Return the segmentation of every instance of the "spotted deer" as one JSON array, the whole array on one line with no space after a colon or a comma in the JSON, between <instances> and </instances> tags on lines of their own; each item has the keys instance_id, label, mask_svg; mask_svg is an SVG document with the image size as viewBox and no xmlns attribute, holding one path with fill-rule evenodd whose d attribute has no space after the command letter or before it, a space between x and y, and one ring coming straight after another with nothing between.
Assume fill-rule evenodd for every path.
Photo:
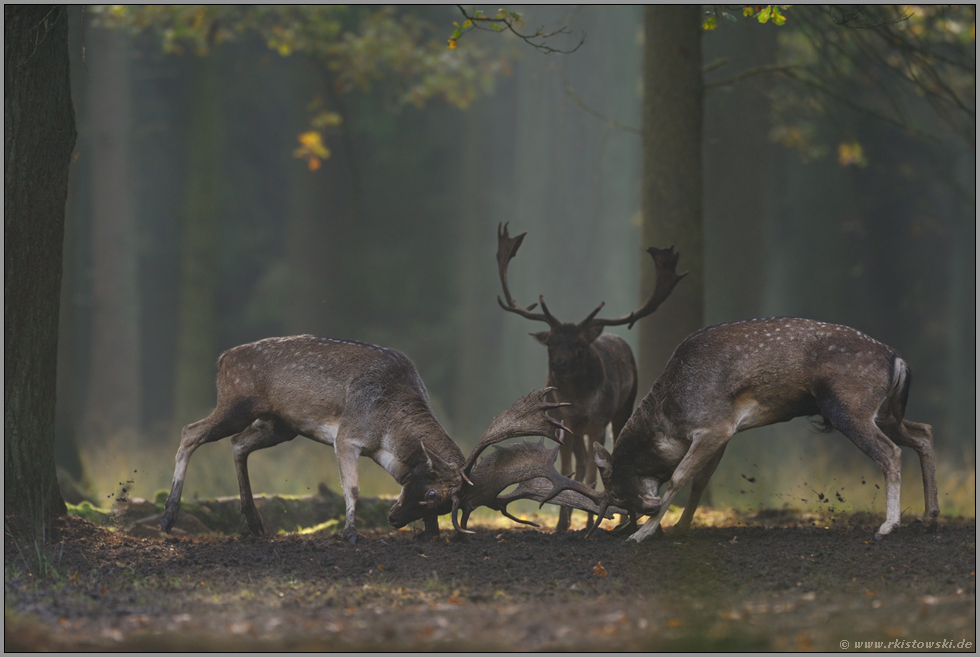
<instances>
[{"instance_id":1,"label":"spotted deer","mask_svg":"<svg viewBox=\"0 0 980 657\"><path fill-rule=\"evenodd\" d=\"M504 310L528 319L547 323L550 330L530 334L548 349L547 386L555 388L554 399L571 404L558 413L573 433L560 448L561 473L571 473L574 455L574 479L589 484L595 482L596 472L589 445L594 441L604 445L607 426L611 424L614 443L632 412L637 390L637 371L632 351L626 341L617 336L603 333L604 327L626 325L631 328L636 321L656 311L684 275L675 272L679 254L669 249L648 248L656 267L656 287L647 301L638 309L618 318L597 318L604 302L577 324L561 322L550 313L542 297L538 297L542 312L532 312L538 304L522 307L517 304L510 293L507 280L507 269L522 243L526 232L511 238L505 224L498 227L498 270L504 296L497 301ZM564 532L570 525L570 509L563 506L556 530Z\"/></svg>"},{"instance_id":2,"label":"spotted deer","mask_svg":"<svg viewBox=\"0 0 980 657\"><path fill-rule=\"evenodd\" d=\"M766 318L710 326L689 336L677 347L664 370L626 424L611 455L600 445L595 445L595 459L605 487L605 501L629 510L631 531L640 515L651 516L629 539L639 542L653 534L681 487L692 481L690 498L675 530L687 531L705 487L723 455L727 443L735 433L804 416L821 416L826 427L840 431L880 467L886 483L886 517L875 538L889 534L900 524L900 445L914 448L920 460L925 500L924 524L934 528L939 512L932 427L904 419L911 378L910 368L893 349L852 328L802 318ZM662 497L659 492L665 482L667 487Z\"/></svg>"},{"instance_id":3,"label":"spotted deer","mask_svg":"<svg viewBox=\"0 0 980 657\"><path fill-rule=\"evenodd\" d=\"M201 445L230 437L240 492L242 512L252 533L260 536L264 529L253 499L247 466L249 453L288 441L299 435L335 448L346 507L343 538L353 543L358 539L354 524L358 487L358 456L368 456L390 473L403 487L388 516L389 522L397 528L422 518L425 537L439 535L437 516L452 512L454 525L463 533L470 510L485 504L518 521L506 511L508 502L523 497L544 503L553 498L585 510L598 510L594 491L553 471L554 452L540 445L530 450L513 445L501 449L502 454L514 453L514 457L502 462L494 453L476 463L485 448L512 437L539 435L560 443L567 427L546 413L564 405L544 399L551 390L532 391L495 419L468 460L435 418L423 383L410 359L398 351L359 342L303 335L262 340L232 348L218 357L217 402L212 414L183 428L171 490L160 524L169 533L177 519L184 480L191 455ZM495 499L506 487L528 481L517 495L511 493L499 502ZM463 527L457 523L457 509L464 510Z\"/></svg>"}]
</instances>

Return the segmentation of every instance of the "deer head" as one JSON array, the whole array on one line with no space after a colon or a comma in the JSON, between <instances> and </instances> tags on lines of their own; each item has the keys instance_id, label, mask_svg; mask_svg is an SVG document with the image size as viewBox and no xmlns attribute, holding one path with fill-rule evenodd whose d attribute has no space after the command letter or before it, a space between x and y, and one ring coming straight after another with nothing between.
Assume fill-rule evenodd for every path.
<instances>
[{"instance_id":1,"label":"deer head","mask_svg":"<svg viewBox=\"0 0 980 657\"><path fill-rule=\"evenodd\" d=\"M453 506L453 501L461 490L462 479L459 468L441 457L436 451L427 449L424 440L420 442L424 458L414 467L404 483L401 493L389 512L388 520L393 527L400 528L411 522L433 514L442 515L450 512Z\"/></svg>"},{"instance_id":2,"label":"deer head","mask_svg":"<svg viewBox=\"0 0 980 657\"><path fill-rule=\"evenodd\" d=\"M640 308L618 318L602 318L597 316L604 306L604 301L578 324L561 322L550 313L544 301L543 296L539 296L539 302L526 307L519 306L510 293L507 280L507 268L510 260L514 258L527 233L523 233L511 238L506 223L498 226L498 250L497 255L498 269L504 296L504 301L498 295L498 302L503 309L531 320L544 322L549 325L549 330L530 334L542 344L548 347L549 359L549 370L560 377L571 370L581 361L592 343L598 338L606 326L626 325L629 329L638 320L654 312L669 295L674 287L687 273L678 275L675 271L679 256L670 246L666 249L651 247L647 249L654 261L656 269L656 284L653 293ZM540 304L542 312L531 312Z\"/></svg>"}]
</instances>

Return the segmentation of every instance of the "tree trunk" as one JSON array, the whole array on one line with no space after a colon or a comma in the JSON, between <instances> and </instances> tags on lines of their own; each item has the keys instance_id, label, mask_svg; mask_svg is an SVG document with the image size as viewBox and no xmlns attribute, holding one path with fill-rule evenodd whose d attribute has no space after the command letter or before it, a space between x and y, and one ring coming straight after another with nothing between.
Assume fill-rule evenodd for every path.
<instances>
[{"instance_id":1,"label":"tree trunk","mask_svg":"<svg viewBox=\"0 0 980 657\"><path fill-rule=\"evenodd\" d=\"M702 201L702 180L701 165L703 96L700 5L650 5L645 8L645 48L643 68L644 100L642 120L643 162L642 186L643 246L665 247L673 244L680 255L678 270L690 272L655 315L639 322L640 340L638 361L641 398L658 376L678 343L703 326ZM654 269L651 259L644 255L640 289L647 295L654 286Z\"/></svg>"},{"instance_id":2,"label":"tree trunk","mask_svg":"<svg viewBox=\"0 0 980 657\"><path fill-rule=\"evenodd\" d=\"M184 424L205 416L215 400L214 375L217 356L217 327L218 249L220 210L220 174L223 162L224 140L220 90L220 54L194 59L191 98L192 105L189 131L186 209L182 226L177 355L174 416L178 424Z\"/></svg>"},{"instance_id":3,"label":"tree trunk","mask_svg":"<svg viewBox=\"0 0 980 657\"><path fill-rule=\"evenodd\" d=\"M5 226L5 360L4 447L5 513L20 515L30 523L36 538L47 538L54 518L65 513L65 506L58 489L54 462L54 429L61 262L69 163L76 136L70 89L67 10L64 6L8 6L4 6Z\"/></svg>"}]
</instances>

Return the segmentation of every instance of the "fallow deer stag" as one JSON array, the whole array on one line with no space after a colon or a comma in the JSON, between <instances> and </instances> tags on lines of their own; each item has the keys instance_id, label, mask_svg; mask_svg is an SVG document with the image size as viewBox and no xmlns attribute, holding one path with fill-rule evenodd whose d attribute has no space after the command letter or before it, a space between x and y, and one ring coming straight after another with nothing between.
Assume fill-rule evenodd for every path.
<instances>
[{"instance_id":1,"label":"fallow deer stag","mask_svg":"<svg viewBox=\"0 0 980 657\"><path fill-rule=\"evenodd\" d=\"M605 326L632 325L638 320L654 312L669 295L674 287L686 274L677 274L675 270L679 256L671 247L666 249L648 248L656 267L656 286L649 299L637 310L619 318L598 318L603 302L578 324L562 323L549 312L543 297L539 297L541 313L532 312L538 304L520 307L511 296L507 281L507 267L521 245L526 233L511 238L506 224L498 227L498 267L504 298L497 301L503 309L528 319L547 323L550 330L530 334L548 349L547 386L555 388L554 399L572 404L559 413L573 434L560 449L562 474L571 472L573 455L575 459L574 480L591 484L595 481L596 472L589 446L593 441L604 444L606 426L611 423L614 444L632 411L637 389L637 371L632 352L626 341L617 336L603 333ZM564 532L570 525L570 509L563 506L556 530Z\"/></svg>"},{"instance_id":2,"label":"fallow deer stag","mask_svg":"<svg viewBox=\"0 0 980 657\"><path fill-rule=\"evenodd\" d=\"M785 421L802 416L821 416L826 427L840 431L881 467L886 482L886 517L875 538L890 534L900 523L901 445L916 450L921 466L925 504L924 524L934 528L939 512L932 427L904 419L911 378L910 368L893 349L852 328L802 318L766 318L710 326L691 335L678 346L662 374L626 424L611 455L597 443L594 456L605 486L605 502L628 509L632 523L642 514L652 517L629 538L638 542L654 534L678 491L691 480L691 495L676 529L681 533L689 527L700 498L733 433ZM658 489L667 481L667 487L662 497Z\"/></svg>"},{"instance_id":3,"label":"fallow deer stag","mask_svg":"<svg viewBox=\"0 0 980 657\"><path fill-rule=\"evenodd\" d=\"M353 543L357 537L354 523L358 486L357 457L368 455L392 475L404 488L389 513L389 522L397 528L422 518L425 536L439 535L437 516L462 508L465 514L483 503L506 512L506 503L517 498L513 493L503 502L496 502L497 493L532 476L549 478L557 495L566 503L590 510L597 509L597 498L591 488L582 496L574 493L581 485L549 472L540 451L491 468L492 454L476 465L476 459L487 446L512 437L538 435L560 442L565 427L546 413L562 404L545 400L548 390L528 394L495 419L468 461L434 416L424 386L412 362L401 352L364 343L304 335L280 338L270 338L232 348L218 358L216 408L208 417L184 427L171 490L160 525L169 533L177 518L189 458L200 445L231 437L242 510L252 534L263 534L263 525L254 504L247 468L248 454L301 436L335 447L346 508L343 538ZM542 502L552 491L538 482L524 486L525 496Z\"/></svg>"}]
</instances>

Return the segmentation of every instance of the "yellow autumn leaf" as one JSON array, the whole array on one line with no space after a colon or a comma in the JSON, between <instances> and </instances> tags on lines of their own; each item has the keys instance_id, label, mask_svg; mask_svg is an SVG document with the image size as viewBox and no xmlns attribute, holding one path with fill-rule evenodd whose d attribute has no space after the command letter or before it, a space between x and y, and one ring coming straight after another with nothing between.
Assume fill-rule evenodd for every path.
<instances>
[{"instance_id":1,"label":"yellow autumn leaf","mask_svg":"<svg viewBox=\"0 0 980 657\"><path fill-rule=\"evenodd\" d=\"M302 133L298 137L300 144L316 156L325 159L329 156L329 152L323 143L321 133L314 130Z\"/></svg>"},{"instance_id":2,"label":"yellow autumn leaf","mask_svg":"<svg viewBox=\"0 0 980 657\"><path fill-rule=\"evenodd\" d=\"M593 568L593 570L596 575L600 577L606 577L608 574L607 570L603 567L600 560Z\"/></svg>"},{"instance_id":3,"label":"yellow autumn leaf","mask_svg":"<svg viewBox=\"0 0 980 657\"><path fill-rule=\"evenodd\" d=\"M452 38L448 38L448 47L453 50L457 48L458 44L456 39Z\"/></svg>"},{"instance_id":4,"label":"yellow autumn leaf","mask_svg":"<svg viewBox=\"0 0 980 657\"><path fill-rule=\"evenodd\" d=\"M328 111L323 111L316 115L311 121L311 126L318 128L339 126L342 122L342 118L339 113Z\"/></svg>"}]
</instances>

